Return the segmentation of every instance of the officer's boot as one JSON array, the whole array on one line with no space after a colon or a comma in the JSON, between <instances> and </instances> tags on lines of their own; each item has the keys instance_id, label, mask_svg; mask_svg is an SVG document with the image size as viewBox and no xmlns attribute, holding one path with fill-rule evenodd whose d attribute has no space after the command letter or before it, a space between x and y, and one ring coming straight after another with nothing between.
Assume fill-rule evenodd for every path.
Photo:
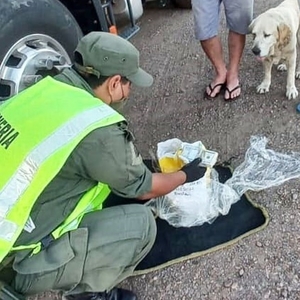
<instances>
[{"instance_id":1,"label":"officer's boot","mask_svg":"<svg viewBox=\"0 0 300 300\"><path fill-rule=\"evenodd\" d=\"M66 296L65 295L63 299L68 300L137 300L137 296L132 292L131 291L119 288L113 288L111 291L107 292L89 293L91 292L72 295Z\"/></svg>"}]
</instances>

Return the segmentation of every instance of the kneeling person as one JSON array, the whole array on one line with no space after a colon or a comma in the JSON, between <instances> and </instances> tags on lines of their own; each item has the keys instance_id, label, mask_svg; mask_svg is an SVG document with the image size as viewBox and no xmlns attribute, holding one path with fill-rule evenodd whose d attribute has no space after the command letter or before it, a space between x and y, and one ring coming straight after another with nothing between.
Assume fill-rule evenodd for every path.
<instances>
[{"instance_id":1,"label":"kneeling person","mask_svg":"<svg viewBox=\"0 0 300 300\"><path fill-rule=\"evenodd\" d=\"M152 173L144 164L133 143L133 138L125 119L118 111L118 106L122 105L129 95L131 84L144 87L152 86L153 77L139 67L139 51L129 42L116 35L100 32L92 32L81 39L75 51L75 64L54 78L47 77L0 106L0 124L9 124L18 134L10 144L0 147L0 164L2 168L0 183L0 262L13 256L13 265L16 275L11 284L18 292L27 295L53 290L64 290L66 299L137 299L133 292L114 287L131 274L135 268L151 249L156 238L156 224L150 209L143 205L133 204L101 209L103 203L111 192L126 198L136 198L142 201L167 194L184 183L196 180L203 176L205 169L199 167L199 161L195 161L176 172L168 174Z\"/></svg>"}]
</instances>

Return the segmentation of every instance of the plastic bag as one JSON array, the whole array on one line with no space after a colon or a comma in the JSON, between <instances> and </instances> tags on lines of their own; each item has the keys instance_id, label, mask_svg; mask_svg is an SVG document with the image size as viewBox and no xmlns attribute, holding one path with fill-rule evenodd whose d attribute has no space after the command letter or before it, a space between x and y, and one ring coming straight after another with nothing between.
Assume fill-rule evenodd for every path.
<instances>
[{"instance_id":1,"label":"plastic bag","mask_svg":"<svg viewBox=\"0 0 300 300\"><path fill-rule=\"evenodd\" d=\"M237 167L233 173L233 176L225 183L237 192L241 197L247 190L260 191L272 187L280 185L289 180L300 177L300 153L294 152L287 154L280 153L270 149L266 149L267 141L266 137L253 136L250 140L250 146L245 155L245 159L243 163Z\"/></svg>"},{"instance_id":2,"label":"plastic bag","mask_svg":"<svg viewBox=\"0 0 300 300\"><path fill-rule=\"evenodd\" d=\"M152 208L160 218L164 219L172 225L176 227L184 227L199 226L206 222L211 223L220 215L227 215L232 204L236 203L247 190L258 191L275 186L277 186L291 179L300 177L300 153L282 154L266 148L267 142L266 137L254 136L250 140L250 146L246 153L244 162L236 168L232 175L232 177L223 184L219 182L218 173L213 169L208 169L204 177L195 182L184 184L165 196L153 199L146 204Z\"/></svg>"}]
</instances>

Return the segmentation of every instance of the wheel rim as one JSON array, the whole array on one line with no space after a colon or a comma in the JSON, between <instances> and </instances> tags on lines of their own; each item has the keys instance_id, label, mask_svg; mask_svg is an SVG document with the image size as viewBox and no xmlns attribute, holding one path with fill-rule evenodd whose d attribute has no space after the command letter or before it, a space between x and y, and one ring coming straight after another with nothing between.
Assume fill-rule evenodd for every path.
<instances>
[{"instance_id":1,"label":"wheel rim","mask_svg":"<svg viewBox=\"0 0 300 300\"><path fill-rule=\"evenodd\" d=\"M52 76L71 64L71 60L68 54L61 44L51 37L43 34L33 34L22 38L11 47L3 59L0 68L0 101L4 101L48 75Z\"/></svg>"}]
</instances>

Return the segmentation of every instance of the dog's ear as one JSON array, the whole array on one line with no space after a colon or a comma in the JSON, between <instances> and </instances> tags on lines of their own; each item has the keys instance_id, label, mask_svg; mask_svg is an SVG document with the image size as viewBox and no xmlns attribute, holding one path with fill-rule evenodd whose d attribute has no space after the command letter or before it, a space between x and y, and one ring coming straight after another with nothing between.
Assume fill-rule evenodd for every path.
<instances>
[{"instance_id":1,"label":"dog's ear","mask_svg":"<svg viewBox=\"0 0 300 300\"><path fill-rule=\"evenodd\" d=\"M248 27L248 34L251 34L253 30L255 20L254 18Z\"/></svg>"},{"instance_id":2,"label":"dog's ear","mask_svg":"<svg viewBox=\"0 0 300 300\"><path fill-rule=\"evenodd\" d=\"M286 24L282 23L277 26L278 36L278 45L279 49L281 49L288 45L291 39L291 34L292 34L291 30Z\"/></svg>"}]
</instances>

